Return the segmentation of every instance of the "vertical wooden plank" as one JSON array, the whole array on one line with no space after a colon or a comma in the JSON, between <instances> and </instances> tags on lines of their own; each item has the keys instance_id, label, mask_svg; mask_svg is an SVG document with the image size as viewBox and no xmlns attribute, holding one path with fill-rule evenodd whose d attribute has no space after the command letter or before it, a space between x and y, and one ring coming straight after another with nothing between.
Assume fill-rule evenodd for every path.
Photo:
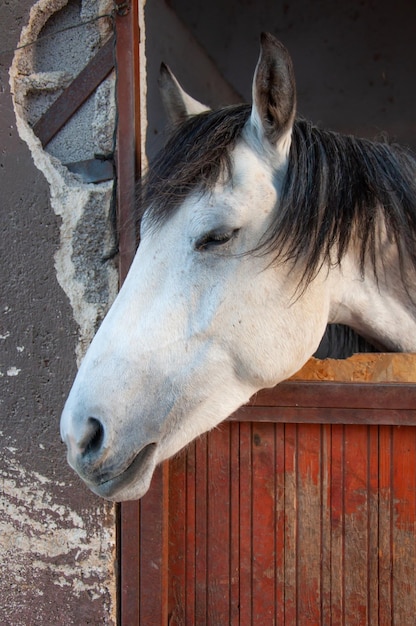
<instances>
[{"instance_id":1,"label":"vertical wooden plank","mask_svg":"<svg viewBox=\"0 0 416 626\"><path fill-rule=\"evenodd\" d=\"M297 446L298 426L294 424L287 424L285 428L285 514L286 518L285 533L285 623L292 624L297 624L297 595L298 591L297 586L297 536L298 531L297 526L298 520L297 513L298 509L297 496L297 456L298 450Z\"/></svg>"},{"instance_id":2,"label":"vertical wooden plank","mask_svg":"<svg viewBox=\"0 0 416 626\"><path fill-rule=\"evenodd\" d=\"M286 583L285 570L285 536L286 518L285 495L285 432L286 428L284 424L275 424L275 460L276 476L275 481L276 497L276 518L275 522L276 546L276 573L275 577L276 593L276 604L275 608L276 622L277 626L284 625L285 621L285 587Z\"/></svg>"},{"instance_id":3,"label":"vertical wooden plank","mask_svg":"<svg viewBox=\"0 0 416 626\"><path fill-rule=\"evenodd\" d=\"M197 440L195 444L195 464L196 470L195 503L196 516L195 523L195 593L195 624L207 624L208 619L207 610L207 570L208 564L207 539L208 525L207 527L208 491L207 484L208 480L207 469L208 445L208 434Z\"/></svg>"},{"instance_id":4,"label":"vertical wooden plank","mask_svg":"<svg viewBox=\"0 0 416 626\"><path fill-rule=\"evenodd\" d=\"M345 469L344 511L345 519L344 533L345 621L348 625L365 626L368 622L368 586L367 574L368 552L368 523L367 519L368 511L367 495L368 491L367 479L368 475L368 428L354 425L347 425L344 430L345 436L345 453L344 457Z\"/></svg>"},{"instance_id":5,"label":"vertical wooden plank","mask_svg":"<svg viewBox=\"0 0 416 626\"><path fill-rule=\"evenodd\" d=\"M414 624L416 612L416 592L415 588L416 566L416 486L415 482L416 472L416 429L405 427L395 427L393 431L393 456L394 460L393 471L393 535L392 539L393 553L393 623L405 626L410 626Z\"/></svg>"},{"instance_id":6,"label":"vertical wooden plank","mask_svg":"<svg viewBox=\"0 0 416 626\"><path fill-rule=\"evenodd\" d=\"M252 425L247 422L240 424L240 540L240 570L239 574L240 582L240 626L250 626L252 623L252 566L253 554L252 509Z\"/></svg>"},{"instance_id":7,"label":"vertical wooden plank","mask_svg":"<svg viewBox=\"0 0 416 626\"><path fill-rule=\"evenodd\" d=\"M208 525L207 529L208 541L207 573L208 599L207 605L208 625L229 624L230 606L229 584L230 562L230 471L229 464L230 442L230 423L224 423L218 428L210 432L208 438Z\"/></svg>"},{"instance_id":8,"label":"vertical wooden plank","mask_svg":"<svg viewBox=\"0 0 416 626\"><path fill-rule=\"evenodd\" d=\"M321 616L322 624L331 624L331 600L332 596L331 583L331 509L332 505L331 498L331 486L332 464L331 449L332 451L332 426L325 423L322 427L321 475L322 487L321 504L322 502L321 521L321 596L320 600L321 606Z\"/></svg>"},{"instance_id":9,"label":"vertical wooden plank","mask_svg":"<svg viewBox=\"0 0 416 626\"><path fill-rule=\"evenodd\" d=\"M260 623L265 626L274 624L275 610L275 558L276 554L275 537L275 459L275 440L274 425L269 423L260 423L253 425L252 436L252 461L253 483L252 518L252 534L255 539L253 561L253 612L252 617L253 623Z\"/></svg>"},{"instance_id":10,"label":"vertical wooden plank","mask_svg":"<svg viewBox=\"0 0 416 626\"><path fill-rule=\"evenodd\" d=\"M320 601L321 583L321 461L320 457L321 445L321 429L320 425L306 424L298 427L296 472L297 472L297 569L296 573L297 581L297 617L299 625L312 626L321 622L321 605Z\"/></svg>"},{"instance_id":11,"label":"vertical wooden plank","mask_svg":"<svg viewBox=\"0 0 416 626\"><path fill-rule=\"evenodd\" d=\"M185 619L186 561L186 554L190 548L186 531L187 525L187 495L186 491L187 475L187 454L183 452L171 460L169 468L169 508L168 531L168 569L169 573L168 596L168 605L169 625L178 626L184 623Z\"/></svg>"},{"instance_id":12,"label":"vertical wooden plank","mask_svg":"<svg viewBox=\"0 0 416 626\"><path fill-rule=\"evenodd\" d=\"M230 626L240 626L240 514L240 492L243 487L240 482L240 424L237 422L230 422Z\"/></svg>"},{"instance_id":13,"label":"vertical wooden plank","mask_svg":"<svg viewBox=\"0 0 416 626\"><path fill-rule=\"evenodd\" d=\"M344 426L340 425L332 425L331 452L331 484L330 488L331 514L331 618L333 624L345 625L344 604L344 496L345 489L344 484Z\"/></svg>"},{"instance_id":14,"label":"vertical wooden plank","mask_svg":"<svg viewBox=\"0 0 416 626\"><path fill-rule=\"evenodd\" d=\"M140 607L139 584L140 579L139 548L140 502L129 502L119 505L118 536L119 569L120 585L119 600L120 626L126 626L130 624L133 626L140 624Z\"/></svg>"},{"instance_id":15,"label":"vertical wooden plank","mask_svg":"<svg viewBox=\"0 0 416 626\"><path fill-rule=\"evenodd\" d=\"M393 428L389 426L379 426L379 535L379 626L388 626L393 625L393 608L392 599L393 591L392 584L393 562L393 490Z\"/></svg>"},{"instance_id":16,"label":"vertical wooden plank","mask_svg":"<svg viewBox=\"0 0 416 626\"><path fill-rule=\"evenodd\" d=\"M196 459L195 442L189 446L187 451L186 476L186 542L185 551L186 557L185 600L185 619L183 623L188 624L195 624L195 588L196 566L196 544L197 540L196 531L196 517L197 513L196 504Z\"/></svg>"},{"instance_id":17,"label":"vertical wooden plank","mask_svg":"<svg viewBox=\"0 0 416 626\"><path fill-rule=\"evenodd\" d=\"M368 547L367 584L369 592L368 597L368 622L370 625L379 623L379 573L380 569L379 562L379 538L380 534L379 517L379 438L379 426L370 426L368 429L368 493L367 497L368 503Z\"/></svg>"},{"instance_id":18,"label":"vertical wooden plank","mask_svg":"<svg viewBox=\"0 0 416 626\"><path fill-rule=\"evenodd\" d=\"M139 583L140 605L140 626L148 626L166 624L168 620L168 516L169 508L168 489L169 463L165 462L156 468L152 481L151 487L144 497L140 500L140 578Z\"/></svg>"}]
</instances>

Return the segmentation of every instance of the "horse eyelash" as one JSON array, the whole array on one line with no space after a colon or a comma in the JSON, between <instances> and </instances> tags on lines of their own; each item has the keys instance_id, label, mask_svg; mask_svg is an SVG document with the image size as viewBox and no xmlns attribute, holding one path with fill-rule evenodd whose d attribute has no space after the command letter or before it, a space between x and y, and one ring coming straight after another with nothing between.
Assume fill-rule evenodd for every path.
<instances>
[{"instance_id":1,"label":"horse eyelash","mask_svg":"<svg viewBox=\"0 0 416 626\"><path fill-rule=\"evenodd\" d=\"M196 251L202 251L208 249L209 247L220 246L227 243L238 233L239 229L237 229L227 232L220 232L216 231L210 232L206 234L196 241L195 246Z\"/></svg>"}]
</instances>

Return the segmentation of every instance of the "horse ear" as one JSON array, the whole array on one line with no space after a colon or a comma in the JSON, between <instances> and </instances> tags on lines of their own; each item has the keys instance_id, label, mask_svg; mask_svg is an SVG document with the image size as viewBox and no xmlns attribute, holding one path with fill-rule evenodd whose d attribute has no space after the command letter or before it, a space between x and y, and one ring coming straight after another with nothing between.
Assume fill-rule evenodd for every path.
<instances>
[{"instance_id":1,"label":"horse ear","mask_svg":"<svg viewBox=\"0 0 416 626\"><path fill-rule=\"evenodd\" d=\"M286 154L289 148L291 132L296 112L296 89L292 62L289 53L283 45L269 33L261 33L261 50L253 81L253 106L250 120L261 140L267 139L273 147L285 149Z\"/></svg>"},{"instance_id":2,"label":"horse ear","mask_svg":"<svg viewBox=\"0 0 416 626\"><path fill-rule=\"evenodd\" d=\"M182 88L178 81L166 64L162 63L160 68L159 85L165 109L171 123L177 124L183 122L190 116L209 110L209 108L188 95Z\"/></svg>"}]
</instances>

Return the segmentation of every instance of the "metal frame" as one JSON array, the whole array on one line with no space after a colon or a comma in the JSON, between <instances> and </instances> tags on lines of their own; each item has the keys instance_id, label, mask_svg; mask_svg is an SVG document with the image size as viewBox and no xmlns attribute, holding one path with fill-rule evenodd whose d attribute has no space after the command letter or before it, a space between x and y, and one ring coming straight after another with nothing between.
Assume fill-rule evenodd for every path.
<instances>
[{"instance_id":1,"label":"metal frame","mask_svg":"<svg viewBox=\"0 0 416 626\"><path fill-rule=\"evenodd\" d=\"M128 2L118 3L115 20L116 34L117 107L118 113L116 162L117 188L117 217L119 240L119 271L120 285L124 281L134 256L137 243L137 235L135 225L135 186L141 168L140 97L140 67L139 46L140 38L138 8L138 2L134 0ZM118 624L133 626L139 623L139 599L137 595L139 584L139 553L138 536L140 521L140 506L138 502L130 502L119 505L117 530L118 586Z\"/></svg>"}]
</instances>

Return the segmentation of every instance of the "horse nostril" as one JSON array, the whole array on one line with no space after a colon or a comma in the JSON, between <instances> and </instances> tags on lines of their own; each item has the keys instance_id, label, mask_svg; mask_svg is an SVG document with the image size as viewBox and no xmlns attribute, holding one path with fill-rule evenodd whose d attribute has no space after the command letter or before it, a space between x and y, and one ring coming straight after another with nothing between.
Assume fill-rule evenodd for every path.
<instances>
[{"instance_id":1,"label":"horse nostril","mask_svg":"<svg viewBox=\"0 0 416 626\"><path fill-rule=\"evenodd\" d=\"M93 453L99 452L102 446L104 438L104 428L101 422L97 418L90 417L87 421L88 427L87 431L83 440L80 446L83 455L87 455Z\"/></svg>"}]
</instances>

